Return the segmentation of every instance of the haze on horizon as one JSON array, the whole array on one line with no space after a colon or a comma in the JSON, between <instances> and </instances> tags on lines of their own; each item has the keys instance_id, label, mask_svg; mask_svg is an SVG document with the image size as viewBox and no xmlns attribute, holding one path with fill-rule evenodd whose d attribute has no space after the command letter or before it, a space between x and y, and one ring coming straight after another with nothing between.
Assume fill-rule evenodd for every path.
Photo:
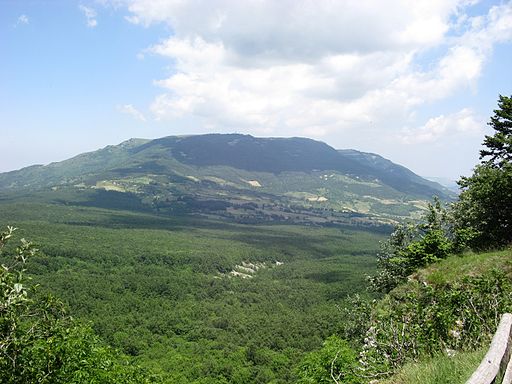
<instances>
[{"instance_id":1,"label":"haze on horizon","mask_svg":"<svg viewBox=\"0 0 512 384\"><path fill-rule=\"evenodd\" d=\"M58 161L134 137L151 138L173 135L238 132L256 136L307 137L325 142L338 149L350 148L377 153L424 176L454 178L468 174L478 160L478 152L499 94L512 95L512 1L440 0L402 1L345 0L336 2L319 0L246 1L198 0L183 1L121 0L71 1L23 1L0 0L0 46L3 50L0 71L0 173L30 165Z\"/></svg>"}]
</instances>

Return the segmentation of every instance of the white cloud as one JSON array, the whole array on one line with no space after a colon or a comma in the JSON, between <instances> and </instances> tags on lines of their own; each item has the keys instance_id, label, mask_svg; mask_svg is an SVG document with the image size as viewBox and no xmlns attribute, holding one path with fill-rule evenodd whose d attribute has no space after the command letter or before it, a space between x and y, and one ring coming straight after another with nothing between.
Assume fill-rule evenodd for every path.
<instances>
[{"instance_id":1,"label":"white cloud","mask_svg":"<svg viewBox=\"0 0 512 384\"><path fill-rule=\"evenodd\" d=\"M29 24L30 21L28 16L24 14L23 14L19 16L17 20L16 26L19 25L25 25Z\"/></svg>"},{"instance_id":2,"label":"white cloud","mask_svg":"<svg viewBox=\"0 0 512 384\"><path fill-rule=\"evenodd\" d=\"M117 109L119 112L127 114L131 116L135 119L139 121L145 122L147 120L146 119L143 113L138 110L131 104L126 104L124 105L119 105L118 104Z\"/></svg>"},{"instance_id":3,"label":"white cloud","mask_svg":"<svg viewBox=\"0 0 512 384\"><path fill-rule=\"evenodd\" d=\"M83 5L79 5L79 8L86 18L86 24L88 27L93 28L97 26L97 22L96 18L97 16L97 12L93 9L89 7Z\"/></svg>"},{"instance_id":4,"label":"white cloud","mask_svg":"<svg viewBox=\"0 0 512 384\"><path fill-rule=\"evenodd\" d=\"M459 91L474 91L495 44L512 41L512 2L489 8L488 13L470 17L466 9L475 4L475 0L388 0L384 3L371 0L324 1L320 0L249 0L241 2L226 0L169 0L163 1L141 0L126 0L129 21L141 25L163 22L172 27L173 35L144 51L167 57L171 63L171 75L154 83L162 89L149 108L158 120L192 119L200 126L219 131L235 131L271 135L304 135L324 138L334 134L356 143L362 132L371 131L385 137L396 137L396 132L402 132L402 142L413 142L415 136L424 143L439 140L454 129L460 135L464 134L462 127L475 129L477 119L467 110L434 118L418 129L401 131L402 127L421 126L416 120L416 113L422 106L447 99Z\"/></svg>"},{"instance_id":5,"label":"white cloud","mask_svg":"<svg viewBox=\"0 0 512 384\"><path fill-rule=\"evenodd\" d=\"M463 135L480 135L482 134L485 123L476 117L473 111L466 109L462 109L461 111L447 116L441 115L437 117L429 119L426 124L421 127L414 129L404 129L399 139L405 144L432 143L444 138Z\"/></svg>"},{"instance_id":6,"label":"white cloud","mask_svg":"<svg viewBox=\"0 0 512 384\"><path fill-rule=\"evenodd\" d=\"M233 52L235 57L243 62L250 60L252 65L273 60L312 61L330 54L376 52L374 51L408 49L439 44L450 26L450 17L466 2L459 0L419 0L414 2L402 0L388 0L384 3L377 3L373 0L328 1L324 0L252 0L237 2L226 0L192 1L174 0L164 1L142 0L127 1L131 22L146 25L157 22L166 22L172 27L176 38L182 39L200 37L208 43L221 41L228 50Z\"/></svg>"}]
</instances>

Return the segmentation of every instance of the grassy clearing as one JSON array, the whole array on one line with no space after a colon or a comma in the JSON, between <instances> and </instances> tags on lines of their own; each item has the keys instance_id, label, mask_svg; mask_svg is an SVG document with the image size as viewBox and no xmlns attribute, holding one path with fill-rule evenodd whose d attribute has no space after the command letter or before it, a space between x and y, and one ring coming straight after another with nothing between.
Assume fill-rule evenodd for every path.
<instances>
[{"instance_id":1,"label":"grassy clearing","mask_svg":"<svg viewBox=\"0 0 512 384\"><path fill-rule=\"evenodd\" d=\"M477 368L486 352L486 348L472 352L467 352L457 353L454 357L449 357L445 355L438 356L418 363L411 363L406 365L396 374L390 378L382 382L382 384L415 384L419 383L426 384L462 384L466 382L476 368Z\"/></svg>"},{"instance_id":2,"label":"grassy clearing","mask_svg":"<svg viewBox=\"0 0 512 384\"><path fill-rule=\"evenodd\" d=\"M462 256L454 256L419 271L415 276L418 279L434 285L442 285L450 282L452 283L460 280L464 277L471 276L478 276L492 269L497 269L505 272L512 277L512 247L506 250L484 253L469 253Z\"/></svg>"}]
</instances>

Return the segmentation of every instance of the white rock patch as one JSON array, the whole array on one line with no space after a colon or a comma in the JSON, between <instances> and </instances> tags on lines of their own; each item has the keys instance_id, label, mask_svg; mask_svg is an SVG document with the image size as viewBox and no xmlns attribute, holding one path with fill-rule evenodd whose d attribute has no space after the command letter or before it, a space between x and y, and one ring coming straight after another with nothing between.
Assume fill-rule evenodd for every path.
<instances>
[{"instance_id":1,"label":"white rock patch","mask_svg":"<svg viewBox=\"0 0 512 384\"><path fill-rule=\"evenodd\" d=\"M254 187L262 187L262 186L259 181L255 180L250 180L246 181L248 184Z\"/></svg>"},{"instance_id":2,"label":"white rock patch","mask_svg":"<svg viewBox=\"0 0 512 384\"><path fill-rule=\"evenodd\" d=\"M262 263L254 262L256 263L248 262L242 262L241 265L236 265L233 270L226 274L220 274L225 276L226 275L230 277L239 277L244 279L249 278L253 278L257 271L261 269L265 269L270 267L274 267L283 265L285 263L278 261L273 262L275 263L270 263L270 266L266 263Z\"/></svg>"}]
</instances>

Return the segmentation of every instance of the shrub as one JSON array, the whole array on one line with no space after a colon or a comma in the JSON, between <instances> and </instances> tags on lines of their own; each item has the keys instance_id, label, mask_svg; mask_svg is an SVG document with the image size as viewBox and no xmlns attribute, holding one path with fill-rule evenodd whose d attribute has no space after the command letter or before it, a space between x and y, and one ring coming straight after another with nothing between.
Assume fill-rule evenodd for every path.
<instances>
[{"instance_id":1,"label":"shrub","mask_svg":"<svg viewBox=\"0 0 512 384\"><path fill-rule=\"evenodd\" d=\"M488 342L497 327L501 314L512 309L512 284L504 271L492 270L480 276L467 276L458 282L446 283L436 286L417 280L411 281L406 285L390 293L373 312L371 325L367 332L361 358L363 370L370 376L390 373L407 362L425 355L433 356L441 351L460 350L473 350Z\"/></svg>"},{"instance_id":2,"label":"shrub","mask_svg":"<svg viewBox=\"0 0 512 384\"><path fill-rule=\"evenodd\" d=\"M355 384L363 382L356 374L357 360L357 354L349 345L346 341L336 336L332 336L324 341L322 349L311 352L307 355L299 366L297 372L299 377L298 384L323 384L342 383L351 383Z\"/></svg>"},{"instance_id":3,"label":"shrub","mask_svg":"<svg viewBox=\"0 0 512 384\"><path fill-rule=\"evenodd\" d=\"M381 250L378 256L378 264L379 270L377 274L369 278L372 289L383 292L388 292L406 280L407 276L422 267L445 258L451 253L462 248L460 237L455 239L452 222L446 210L437 198L428 207L428 211L423 217L419 224L399 224L388 240L382 243Z\"/></svg>"}]
</instances>

